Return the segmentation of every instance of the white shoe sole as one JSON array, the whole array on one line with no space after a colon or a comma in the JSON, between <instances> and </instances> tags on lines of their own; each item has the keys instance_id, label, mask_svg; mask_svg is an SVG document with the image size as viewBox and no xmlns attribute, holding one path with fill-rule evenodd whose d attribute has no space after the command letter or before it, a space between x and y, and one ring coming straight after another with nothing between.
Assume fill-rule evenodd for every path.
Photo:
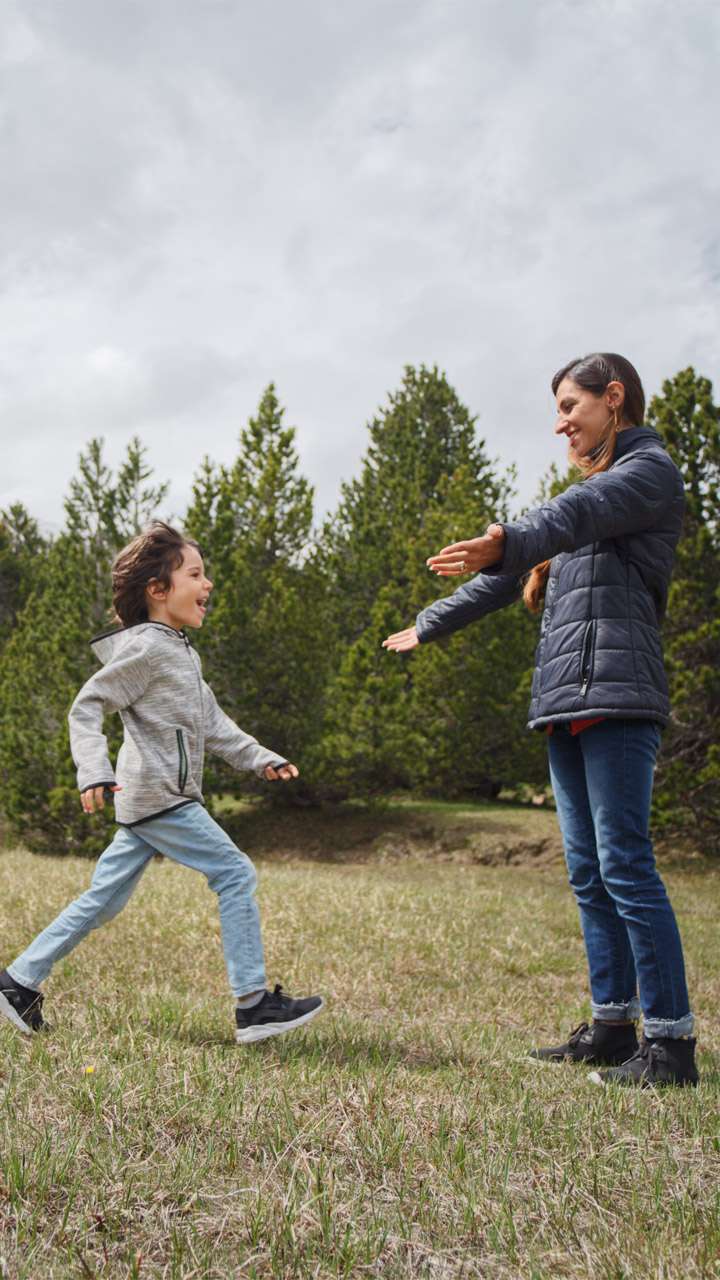
<instances>
[{"instance_id":1,"label":"white shoe sole","mask_svg":"<svg viewBox=\"0 0 720 1280\"><path fill-rule=\"evenodd\" d=\"M306 1024L312 1020L324 1007L322 1000L316 1008L296 1019L285 1022L258 1025L236 1030L235 1035L236 1042L242 1044L253 1043L271 1037L280 1035Z\"/></svg>"},{"instance_id":2,"label":"white shoe sole","mask_svg":"<svg viewBox=\"0 0 720 1280\"><path fill-rule=\"evenodd\" d=\"M523 1055L518 1057L516 1061L521 1062L525 1065L530 1065L538 1067L546 1067L551 1066L556 1067L564 1065L567 1059L543 1059L534 1057L528 1052Z\"/></svg>"},{"instance_id":3,"label":"white shoe sole","mask_svg":"<svg viewBox=\"0 0 720 1280\"><path fill-rule=\"evenodd\" d=\"M33 1034L32 1029L27 1025L4 995L0 991L0 1012L22 1032L29 1035Z\"/></svg>"},{"instance_id":4,"label":"white shoe sole","mask_svg":"<svg viewBox=\"0 0 720 1280\"><path fill-rule=\"evenodd\" d=\"M606 1082L602 1078L598 1071L594 1071L588 1074L589 1081L598 1086L605 1087Z\"/></svg>"}]
</instances>

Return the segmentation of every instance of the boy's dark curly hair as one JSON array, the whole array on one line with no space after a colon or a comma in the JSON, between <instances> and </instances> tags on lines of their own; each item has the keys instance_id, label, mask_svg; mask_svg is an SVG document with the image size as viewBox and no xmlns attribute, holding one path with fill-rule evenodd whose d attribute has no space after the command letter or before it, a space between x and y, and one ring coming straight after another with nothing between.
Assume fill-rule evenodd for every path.
<instances>
[{"instance_id":1,"label":"boy's dark curly hair","mask_svg":"<svg viewBox=\"0 0 720 1280\"><path fill-rule=\"evenodd\" d=\"M191 546L200 549L197 543L164 522L158 520L153 522L118 553L112 565L112 600L114 612L113 621L127 627L148 620L146 589L153 580L167 590L171 584L171 573L182 565L184 547Z\"/></svg>"}]
</instances>

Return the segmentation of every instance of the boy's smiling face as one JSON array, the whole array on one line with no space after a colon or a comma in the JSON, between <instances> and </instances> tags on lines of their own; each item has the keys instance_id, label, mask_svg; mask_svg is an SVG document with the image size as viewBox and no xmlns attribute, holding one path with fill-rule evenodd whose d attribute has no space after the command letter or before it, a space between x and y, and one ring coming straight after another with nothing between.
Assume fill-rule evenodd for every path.
<instances>
[{"instance_id":1,"label":"boy's smiling face","mask_svg":"<svg viewBox=\"0 0 720 1280\"><path fill-rule=\"evenodd\" d=\"M159 583L153 582L147 587L148 615L150 620L161 622L178 630L187 627L198 628L202 626L206 612L209 596L214 586L205 574L202 558L197 548L186 544L183 549L183 560L181 566L172 572L169 589L161 587Z\"/></svg>"}]
</instances>

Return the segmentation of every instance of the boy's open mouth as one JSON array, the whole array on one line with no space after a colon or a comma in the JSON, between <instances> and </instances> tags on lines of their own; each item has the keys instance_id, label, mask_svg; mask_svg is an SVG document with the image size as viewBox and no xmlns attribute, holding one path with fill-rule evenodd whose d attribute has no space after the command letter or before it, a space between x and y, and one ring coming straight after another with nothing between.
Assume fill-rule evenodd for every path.
<instances>
[{"instance_id":1,"label":"boy's open mouth","mask_svg":"<svg viewBox=\"0 0 720 1280\"><path fill-rule=\"evenodd\" d=\"M209 599L208 595L197 599L197 605L204 614L207 610Z\"/></svg>"}]
</instances>

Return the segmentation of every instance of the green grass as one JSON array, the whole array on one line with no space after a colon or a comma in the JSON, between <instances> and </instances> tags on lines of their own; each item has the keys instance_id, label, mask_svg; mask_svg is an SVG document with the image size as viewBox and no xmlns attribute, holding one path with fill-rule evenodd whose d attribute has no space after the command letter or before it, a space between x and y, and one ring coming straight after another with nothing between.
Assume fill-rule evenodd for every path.
<instances>
[{"instance_id":1,"label":"green grass","mask_svg":"<svg viewBox=\"0 0 720 1280\"><path fill-rule=\"evenodd\" d=\"M0 1030L0 1256L5 1277L429 1277L625 1280L720 1277L720 1138L718 1077L720 956L717 940L720 874L712 869L668 874L687 947L693 1002L700 1019L702 1084L698 1091L622 1092L594 1089L581 1069L532 1067L523 1057L529 1044L566 1030L588 1012L585 967L574 907L560 866L484 866L471 860L387 859L377 852L363 862L271 859L260 864L260 893L270 977L293 990L321 990L328 1009L308 1030L244 1050L233 1044L231 1002L225 993L215 901L198 876L166 862L151 864L128 909L58 966L47 989L46 1012L54 1034L32 1040ZM18 851L1 854L3 963L88 882L88 861L40 859Z\"/></svg>"}]
</instances>

